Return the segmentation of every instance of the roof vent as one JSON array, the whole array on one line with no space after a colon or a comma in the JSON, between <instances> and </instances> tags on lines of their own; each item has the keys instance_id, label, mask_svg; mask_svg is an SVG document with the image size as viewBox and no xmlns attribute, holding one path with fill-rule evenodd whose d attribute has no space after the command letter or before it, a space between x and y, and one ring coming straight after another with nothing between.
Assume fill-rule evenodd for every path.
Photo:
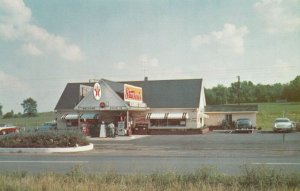
<instances>
[{"instance_id":1,"label":"roof vent","mask_svg":"<svg viewBox=\"0 0 300 191\"><path fill-rule=\"evenodd\" d=\"M144 81L148 81L148 77L146 75L144 78Z\"/></svg>"}]
</instances>

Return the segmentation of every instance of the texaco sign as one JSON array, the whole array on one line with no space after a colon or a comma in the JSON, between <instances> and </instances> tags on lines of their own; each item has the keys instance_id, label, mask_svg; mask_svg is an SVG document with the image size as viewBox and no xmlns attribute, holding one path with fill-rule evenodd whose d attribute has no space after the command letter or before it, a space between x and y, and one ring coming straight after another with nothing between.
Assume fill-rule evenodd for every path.
<instances>
[{"instance_id":1,"label":"texaco sign","mask_svg":"<svg viewBox=\"0 0 300 191\"><path fill-rule=\"evenodd\" d=\"M101 87L99 83L95 83L94 86L93 90L94 96L94 97L96 100L100 100L101 96Z\"/></svg>"}]
</instances>

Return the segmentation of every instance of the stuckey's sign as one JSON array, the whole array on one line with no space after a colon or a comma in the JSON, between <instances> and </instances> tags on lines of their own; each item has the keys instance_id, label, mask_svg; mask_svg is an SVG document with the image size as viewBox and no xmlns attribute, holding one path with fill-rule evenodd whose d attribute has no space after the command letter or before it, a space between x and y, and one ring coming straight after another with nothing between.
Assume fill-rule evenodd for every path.
<instances>
[{"instance_id":1,"label":"stuckey's sign","mask_svg":"<svg viewBox=\"0 0 300 191\"><path fill-rule=\"evenodd\" d=\"M141 102L143 101L142 96L142 88L126 84L124 84L124 101L133 102Z\"/></svg>"}]
</instances>

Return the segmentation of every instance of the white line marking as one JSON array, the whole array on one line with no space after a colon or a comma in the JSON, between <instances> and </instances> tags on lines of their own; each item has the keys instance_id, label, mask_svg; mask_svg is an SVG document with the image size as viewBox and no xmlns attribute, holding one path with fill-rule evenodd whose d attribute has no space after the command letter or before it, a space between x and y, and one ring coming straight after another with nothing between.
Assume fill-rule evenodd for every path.
<instances>
[{"instance_id":1,"label":"white line marking","mask_svg":"<svg viewBox=\"0 0 300 191\"><path fill-rule=\"evenodd\" d=\"M0 163L88 163L88 161L0 161Z\"/></svg>"},{"instance_id":2,"label":"white line marking","mask_svg":"<svg viewBox=\"0 0 300 191\"><path fill-rule=\"evenodd\" d=\"M252 163L250 164L254 164L261 165L259 164L273 165L300 165L300 163Z\"/></svg>"}]
</instances>

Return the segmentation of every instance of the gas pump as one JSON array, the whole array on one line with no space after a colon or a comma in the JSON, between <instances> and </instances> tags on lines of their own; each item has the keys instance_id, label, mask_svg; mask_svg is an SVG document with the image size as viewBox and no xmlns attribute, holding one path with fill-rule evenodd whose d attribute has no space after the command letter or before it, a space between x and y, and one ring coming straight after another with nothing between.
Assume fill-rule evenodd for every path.
<instances>
[{"instance_id":1,"label":"gas pump","mask_svg":"<svg viewBox=\"0 0 300 191\"><path fill-rule=\"evenodd\" d=\"M117 134L120 136L125 136L126 134L126 132L125 121L119 121L118 123Z\"/></svg>"}]
</instances>

